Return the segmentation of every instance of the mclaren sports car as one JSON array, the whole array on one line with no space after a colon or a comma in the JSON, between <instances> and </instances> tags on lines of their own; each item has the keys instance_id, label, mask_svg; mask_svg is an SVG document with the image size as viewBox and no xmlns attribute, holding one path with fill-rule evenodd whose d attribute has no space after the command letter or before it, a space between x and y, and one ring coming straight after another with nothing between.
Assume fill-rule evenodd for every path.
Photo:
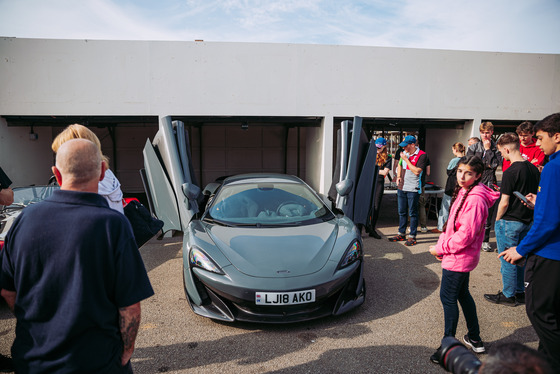
<instances>
[{"instance_id":1,"label":"mclaren sports car","mask_svg":"<svg viewBox=\"0 0 560 374\"><path fill-rule=\"evenodd\" d=\"M158 132L152 142L148 140L144 149L145 168L142 173L150 207L155 215L164 222L164 230L183 231L183 283L188 303L196 314L216 320L286 323L308 320L331 315L339 315L360 306L364 302L365 292L361 235L353 222L330 204L299 178L281 174L249 174L232 176L210 183L202 190L197 186L190 159L188 133L181 122L162 117Z\"/></svg>"}]
</instances>

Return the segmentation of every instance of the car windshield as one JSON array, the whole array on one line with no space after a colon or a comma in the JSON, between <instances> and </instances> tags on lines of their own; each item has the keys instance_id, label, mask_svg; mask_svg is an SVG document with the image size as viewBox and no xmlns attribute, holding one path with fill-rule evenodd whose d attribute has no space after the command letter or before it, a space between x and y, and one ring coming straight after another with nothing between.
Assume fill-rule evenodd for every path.
<instances>
[{"instance_id":1,"label":"car windshield","mask_svg":"<svg viewBox=\"0 0 560 374\"><path fill-rule=\"evenodd\" d=\"M52 195L54 191L59 189L59 186L27 186L25 187L17 187L13 188L14 196L14 201L11 205L6 207L6 209L17 208L21 208L33 203L36 203L46 199Z\"/></svg>"},{"instance_id":2,"label":"car windshield","mask_svg":"<svg viewBox=\"0 0 560 374\"><path fill-rule=\"evenodd\" d=\"M283 226L311 224L328 220L334 217L319 198L304 184L292 182L274 182L270 183L235 183L224 185L213 199L204 219L235 226Z\"/></svg>"}]
</instances>

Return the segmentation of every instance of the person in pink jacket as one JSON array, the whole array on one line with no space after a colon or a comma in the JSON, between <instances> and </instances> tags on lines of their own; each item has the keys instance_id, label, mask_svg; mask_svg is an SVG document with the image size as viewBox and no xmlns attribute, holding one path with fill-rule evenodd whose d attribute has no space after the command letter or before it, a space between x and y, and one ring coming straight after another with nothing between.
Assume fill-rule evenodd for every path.
<instances>
[{"instance_id":1,"label":"person in pink jacket","mask_svg":"<svg viewBox=\"0 0 560 374\"><path fill-rule=\"evenodd\" d=\"M478 265L481 245L484 239L484 229L489 207L499 198L500 194L480 182L485 165L479 157L471 155L461 158L458 163L457 176L457 186L453 195L449 217L436 245L430 247L430 253L442 262L442 277L440 291L440 298L443 306L445 323L444 332L444 337L455 336L459 317L458 301L460 303L467 324L468 332L463 338L464 342L476 353L484 353L485 349L481 338L475 302L469 291L469 273ZM431 357L432 361L438 363L441 346Z\"/></svg>"}]
</instances>

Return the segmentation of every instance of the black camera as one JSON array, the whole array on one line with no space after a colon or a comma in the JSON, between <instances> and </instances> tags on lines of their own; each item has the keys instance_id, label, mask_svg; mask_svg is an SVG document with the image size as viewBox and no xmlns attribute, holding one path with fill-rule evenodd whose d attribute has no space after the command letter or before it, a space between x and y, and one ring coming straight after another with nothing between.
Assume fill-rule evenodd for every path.
<instances>
[{"instance_id":1,"label":"black camera","mask_svg":"<svg viewBox=\"0 0 560 374\"><path fill-rule=\"evenodd\" d=\"M453 337L443 337L441 344L441 349L439 353L439 364L447 371L456 374L467 374L478 373L479 369L482 364L475 354L474 354L466 347L463 344Z\"/></svg>"}]
</instances>

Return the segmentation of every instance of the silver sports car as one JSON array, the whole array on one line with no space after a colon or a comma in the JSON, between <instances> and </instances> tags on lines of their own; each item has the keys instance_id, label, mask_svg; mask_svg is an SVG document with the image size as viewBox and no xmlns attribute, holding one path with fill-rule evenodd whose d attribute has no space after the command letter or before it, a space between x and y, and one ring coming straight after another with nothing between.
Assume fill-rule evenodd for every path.
<instances>
[{"instance_id":1,"label":"silver sports car","mask_svg":"<svg viewBox=\"0 0 560 374\"><path fill-rule=\"evenodd\" d=\"M14 194L14 202L8 206L0 206L0 250L3 246L5 237L10 228L23 209L29 205L43 201L52 195L54 191L60 188L58 185L32 185L30 186L13 188Z\"/></svg>"},{"instance_id":2,"label":"silver sports car","mask_svg":"<svg viewBox=\"0 0 560 374\"><path fill-rule=\"evenodd\" d=\"M183 280L188 303L196 314L218 320L281 323L302 321L346 312L362 304L365 297L365 286L363 278L363 260L361 236L353 222L342 214L335 214L324 200L299 178L280 174L249 174L230 177L210 184L201 192L194 179L188 155L188 136L181 122L163 117L158 132L152 143L148 141L144 150L145 170L143 174L152 210L165 224L163 228L183 231Z\"/></svg>"}]
</instances>

